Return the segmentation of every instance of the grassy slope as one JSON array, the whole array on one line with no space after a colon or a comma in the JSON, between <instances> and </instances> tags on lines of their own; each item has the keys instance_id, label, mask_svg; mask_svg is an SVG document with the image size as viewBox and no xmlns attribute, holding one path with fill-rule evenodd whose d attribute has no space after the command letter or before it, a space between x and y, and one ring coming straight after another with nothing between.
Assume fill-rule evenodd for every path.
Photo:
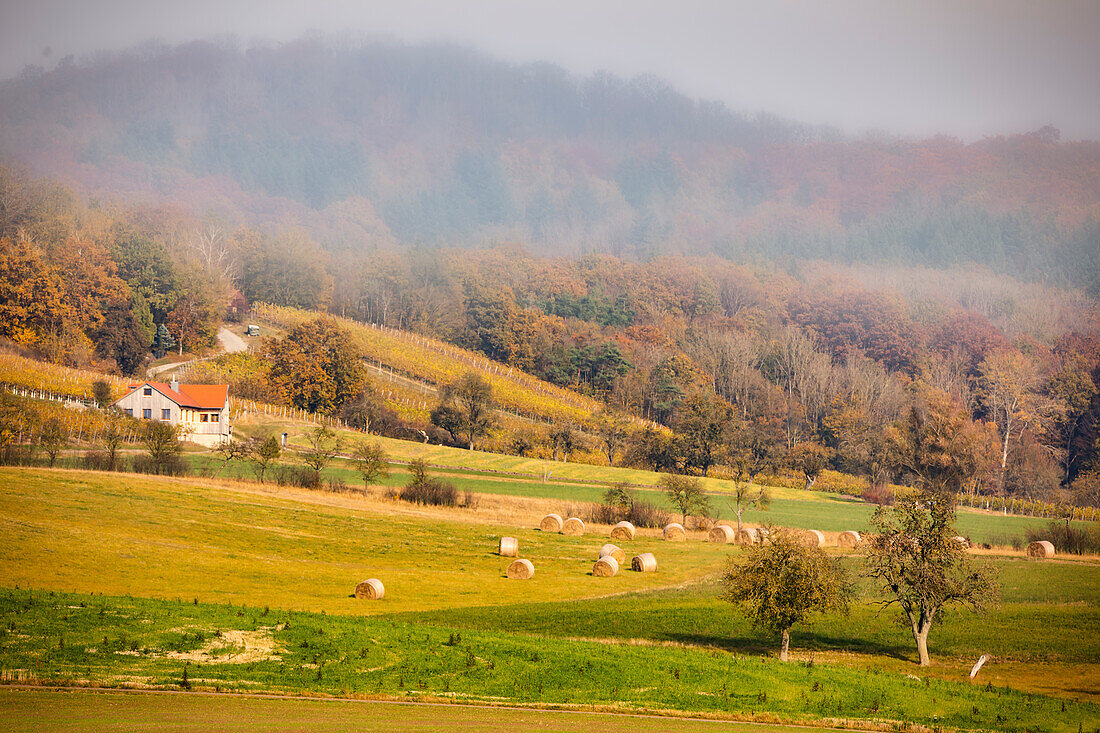
<instances>
[{"instance_id":1,"label":"grassy slope","mask_svg":"<svg viewBox=\"0 0 1100 733\"><path fill-rule=\"evenodd\" d=\"M607 582L587 575L605 537L572 538L531 529L540 517L532 516L527 528L403 516L351 496L336 497L318 492L261 493L258 486L239 489L215 482L80 472L0 468L0 586L46 587L115 594L133 593L161 598L183 598L345 613L372 613L583 597L683 583L718 571L725 555L723 547L701 543L668 545L655 538L638 539L631 550L660 552L661 574L624 574ZM523 556L535 563L537 571L533 581L519 585L503 576L509 560L496 556L497 539L504 533L518 537ZM356 583L368 577L380 577L388 590L381 604L364 604L348 597Z\"/></svg>"},{"instance_id":2,"label":"grassy slope","mask_svg":"<svg viewBox=\"0 0 1100 733\"><path fill-rule=\"evenodd\" d=\"M1095 708L1073 709L1053 726L1047 702L960 686L907 688L902 674L868 674L849 667L880 659L885 670L912 672L905 632L866 605L858 605L854 619L827 618L795 636L795 648L846 662L842 667L759 666L762 642L714 596L707 581L732 549L695 542L677 546L650 539L631 545L659 553L661 573L598 579L586 575L601 537L569 538L510 527L539 569L533 581L518 583L501 577L505 561L492 553L500 526L401 514L353 497L294 491L272 494L208 482L61 471L2 469L0 473L0 585L180 599L184 602L8 594L0 667L35 670L50 679L141 680L168 685L181 674L180 662L162 656L210 642L212 629L272 627L288 618L287 612L256 610L298 608L344 614L418 612L425 615L359 617L303 615L281 632L270 632L285 651L283 663L204 665L190 675L241 689L403 694L413 687L433 694L460 693L478 698L605 704L621 699L642 707L747 714L763 710L789 718L882 714L966 726L973 715L998 727L1031 724L1073 730L1072 721L1096 716ZM937 674L959 679L964 659L986 649L1043 678L1064 678L1061 694L1096 686L1098 565L998 561L1008 604L987 619L952 618L933 632L933 652L943 659ZM346 598L352 584L370 574L385 579L387 599L370 604ZM596 637L650 642L593 646L567 637ZM609 593L652 590L688 582L687 589L602 598ZM250 605L252 610L185 602L190 598ZM465 640L456 648L442 644L457 625ZM830 692L815 698L805 684L811 677ZM116 655L131 648L155 650L151 656ZM98 616L80 608L106 605L113 608ZM670 642L688 644L688 648L651 646Z\"/></svg>"},{"instance_id":3,"label":"grassy slope","mask_svg":"<svg viewBox=\"0 0 1100 733\"><path fill-rule=\"evenodd\" d=\"M381 329L343 318L337 318L338 323L349 332L366 359L403 371L419 380L436 385L452 382L467 371L477 372L491 384L496 402L503 409L546 419L583 421L601 408L595 400L538 379L525 373L492 361L480 354L433 339L394 329ZM256 303L254 307L257 319L288 328L315 317L316 312Z\"/></svg>"}]
</instances>

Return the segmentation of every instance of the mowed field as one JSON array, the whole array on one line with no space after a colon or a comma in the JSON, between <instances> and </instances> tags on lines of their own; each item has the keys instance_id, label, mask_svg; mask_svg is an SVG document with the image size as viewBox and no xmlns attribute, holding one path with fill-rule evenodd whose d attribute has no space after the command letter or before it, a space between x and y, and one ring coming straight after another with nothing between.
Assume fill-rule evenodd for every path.
<instances>
[{"instance_id":1,"label":"mowed field","mask_svg":"<svg viewBox=\"0 0 1100 733\"><path fill-rule=\"evenodd\" d=\"M391 476L379 485L398 488L409 481L405 463L418 458L437 468L432 471L460 489L486 494L547 499L549 510L561 512L577 502L598 502L608 487L618 481L632 486L640 498L669 509L673 509L658 486L660 474L640 469L543 460L411 442L341 430L344 452L350 454L360 443L379 444L394 463ZM768 487L771 503L768 510L746 509L742 519L753 525L768 523L779 526L821 530L830 533L865 529L875 506L843 494L778 487ZM1022 539L1029 527L1047 526L1049 519L992 513L960 508L956 528L975 543L1006 545L1014 537ZM255 416L241 425L241 435L288 433L291 447L305 448L307 442L303 432L310 428L299 423ZM729 495L734 489L730 481L710 477L700 479L720 517L730 520L735 516ZM325 472L325 476L342 478L349 486L361 486L361 480L348 461L336 460ZM254 479L252 467L242 464L230 464L220 469L220 475ZM192 455L194 465L206 465L218 460L207 455Z\"/></svg>"},{"instance_id":2,"label":"mowed field","mask_svg":"<svg viewBox=\"0 0 1100 733\"><path fill-rule=\"evenodd\" d=\"M0 468L0 588L0 679L85 685L166 687L199 689L635 710L668 711L763 721L902 720L949 728L1088 730L1100 725L1100 564L991 556L1003 585L1003 604L985 617L954 613L932 631L933 669L918 669L906 630L875 604L875 589L865 585L851 617L827 616L793 632L794 663L781 665L771 657L774 641L755 632L742 616L717 599L716 580L733 548L703 542L665 543L652 531L627 544L628 553L653 551L661 564L657 574L625 572L606 580L589 574L608 527L593 527L580 539L534 530L545 508L559 499L484 495L477 510L419 508L381 497L287 489L241 482L166 478L60 470ZM495 545L502 534L515 536L537 571L530 581L508 581ZM355 583L367 577L383 579L387 597L376 603L350 598ZM974 685L965 682L970 663L987 651L995 656Z\"/></svg>"}]
</instances>

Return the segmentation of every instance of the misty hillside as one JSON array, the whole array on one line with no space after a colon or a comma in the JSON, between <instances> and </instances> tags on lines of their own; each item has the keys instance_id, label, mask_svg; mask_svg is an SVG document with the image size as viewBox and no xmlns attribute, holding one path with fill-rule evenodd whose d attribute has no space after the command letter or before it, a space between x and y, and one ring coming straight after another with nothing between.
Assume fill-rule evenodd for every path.
<instances>
[{"instance_id":1,"label":"misty hillside","mask_svg":"<svg viewBox=\"0 0 1100 733\"><path fill-rule=\"evenodd\" d=\"M302 223L331 250L367 253L381 248L523 242L535 253L574 255L597 251L641 261L668 254L715 254L736 261L802 258L941 267L975 263L1019 277L1091 287L1100 271L1100 142L1062 143L1051 127L1026 135L967 144L951 139L848 138L767 117L746 117L717 104L689 99L656 79L625 80L604 74L581 79L547 63L518 66L454 47L381 44L351 47L313 40L271 48L242 49L206 43L145 49L26 73L0 85L0 154L101 197L170 202L213 212L238 224Z\"/></svg>"}]
</instances>

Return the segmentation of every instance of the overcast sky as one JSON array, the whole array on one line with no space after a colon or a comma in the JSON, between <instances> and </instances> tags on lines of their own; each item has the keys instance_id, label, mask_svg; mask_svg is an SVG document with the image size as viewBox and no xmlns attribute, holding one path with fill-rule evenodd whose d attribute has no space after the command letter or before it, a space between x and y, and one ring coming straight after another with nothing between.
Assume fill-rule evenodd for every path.
<instances>
[{"instance_id":1,"label":"overcast sky","mask_svg":"<svg viewBox=\"0 0 1100 733\"><path fill-rule=\"evenodd\" d=\"M514 61L546 60L583 74L603 69L627 76L648 72L666 78L689 95L721 100L740 112L766 111L808 123L833 125L848 131L882 130L910 135L945 133L971 139L1056 125L1067 139L1100 139L1100 2L1093 0L981 0L915 0L905 3L880 0L734 2L730 0L597 0L533 2L502 0L372 2L365 0L0 0L0 76L11 77L29 62L51 67L64 55L125 48L153 38L170 43L233 34L246 42L257 37L283 42L313 31L420 42L434 40L456 41Z\"/></svg>"}]
</instances>

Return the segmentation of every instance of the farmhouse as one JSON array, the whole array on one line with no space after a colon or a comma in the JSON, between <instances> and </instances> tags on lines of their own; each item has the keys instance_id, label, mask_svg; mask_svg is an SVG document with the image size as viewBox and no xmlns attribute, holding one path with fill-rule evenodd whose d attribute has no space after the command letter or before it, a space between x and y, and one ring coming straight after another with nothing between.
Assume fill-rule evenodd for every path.
<instances>
[{"instance_id":1,"label":"farmhouse","mask_svg":"<svg viewBox=\"0 0 1100 733\"><path fill-rule=\"evenodd\" d=\"M180 427L186 439L205 445L213 445L230 437L228 385L180 384L174 376L171 383L147 382L130 384L127 394L112 404L127 414L138 418L164 421Z\"/></svg>"}]
</instances>

